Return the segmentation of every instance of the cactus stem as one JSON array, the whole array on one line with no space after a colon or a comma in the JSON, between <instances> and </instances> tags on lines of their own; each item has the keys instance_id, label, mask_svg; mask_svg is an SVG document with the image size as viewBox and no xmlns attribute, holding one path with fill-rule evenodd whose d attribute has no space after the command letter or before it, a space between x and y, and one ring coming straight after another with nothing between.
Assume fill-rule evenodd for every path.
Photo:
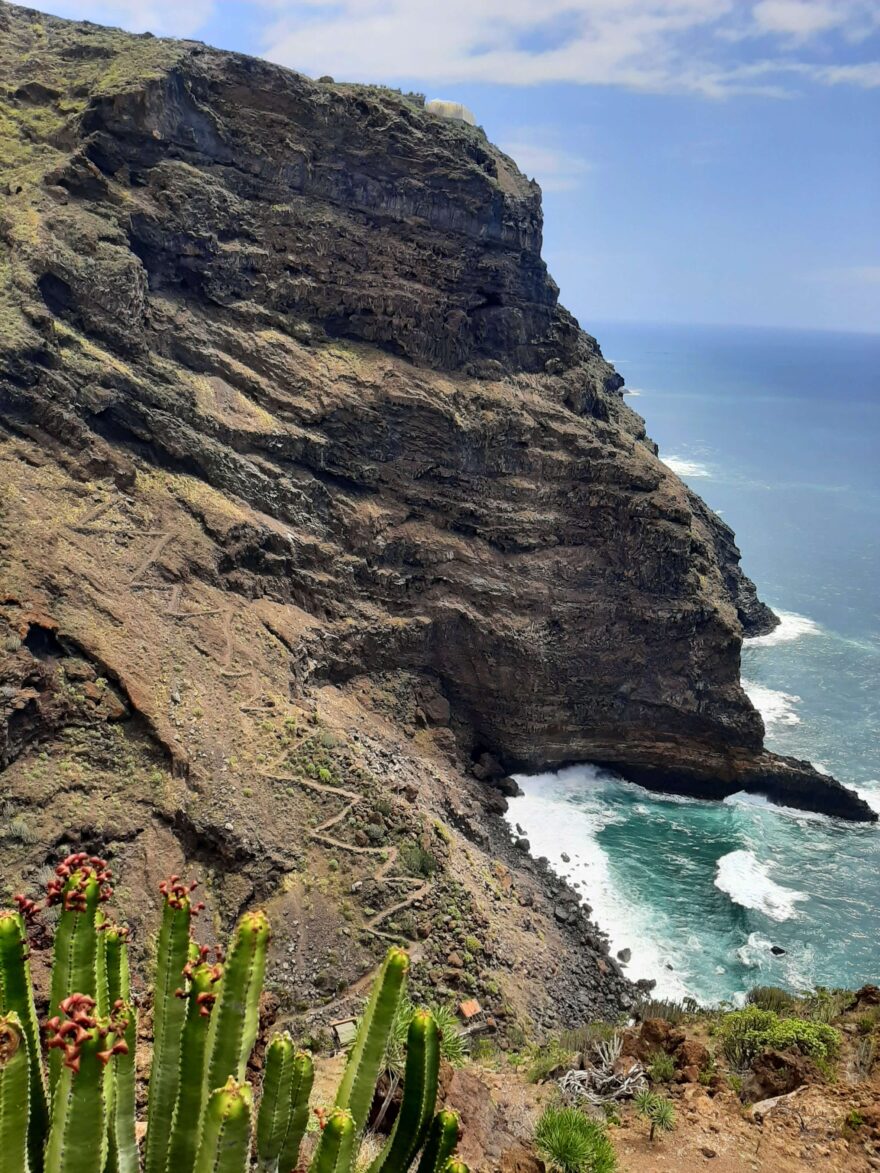
<instances>
[{"instance_id":1,"label":"cactus stem","mask_svg":"<svg viewBox=\"0 0 880 1173\"><path fill-rule=\"evenodd\" d=\"M402 950L393 946L388 952L366 1008L337 1094L336 1107L349 1109L353 1115L357 1133L362 1130L366 1122L395 1014L400 1000L409 966L408 955Z\"/></svg>"}]
</instances>

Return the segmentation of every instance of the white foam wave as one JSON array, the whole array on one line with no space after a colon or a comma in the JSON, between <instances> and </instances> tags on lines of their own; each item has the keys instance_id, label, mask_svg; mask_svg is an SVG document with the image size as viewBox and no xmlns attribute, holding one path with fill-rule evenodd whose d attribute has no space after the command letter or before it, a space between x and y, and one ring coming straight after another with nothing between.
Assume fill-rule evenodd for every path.
<instances>
[{"instance_id":1,"label":"white foam wave","mask_svg":"<svg viewBox=\"0 0 880 1173\"><path fill-rule=\"evenodd\" d=\"M868 803L868 804L875 812L880 813L880 780L871 780L864 786L857 786L853 787L858 795Z\"/></svg>"},{"instance_id":2,"label":"white foam wave","mask_svg":"<svg viewBox=\"0 0 880 1173\"><path fill-rule=\"evenodd\" d=\"M751 932L746 943L736 950L737 958L748 968L764 968L773 956L771 952L772 942L757 932Z\"/></svg>"},{"instance_id":3,"label":"white foam wave","mask_svg":"<svg viewBox=\"0 0 880 1173\"><path fill-rule=\"evenodd\" d=\"M795 706L802 700L799 696L774 689L743 679L742 685L753 704L761 714L767 729L775 725L796 725L800 723L800 717L795 710Z\"/></svg>"},{"instance_id":4,"label":"white foam wave","mask_svg":"<svg viewBox=\"0 0 880 1173\"><path fill-rule=\"evenodd\" d=\"M692 478L706 478L712 476L709 468L705 465L681 456L669 455L660 458L665 465L677 475L683 479Z\"/></svg>"},{"instance_id":5,"label":"white foam wave","mask_svg":"<svg viewBox=\"0 0 880 1173\"><path fill-rule=\"evenodd\" d=\"M818 812L807 811L773 802L764 795L740 791L726 797L723 801L726 805L746 807L769 812L776 816L781 815L788 816L801 821L825 823L831 821L832 817Z\"/></svg>"},{"instance_id":6,"label":"white foam wave","mask_svg":"<svg viewBox=\"0 0 880 1173\"><path fill-rule=\"evenodd\" d=\"M749 648L775 646L779 644L796 640L804 636L813 636L821 634L822 630L820 626L810 618L794 613L779 610L776 613L781 622L773 631L767 634L750 638L745 641Z\"/></svg>"},{"instance_id":7,"label":"white foam wave","mask_svg":"<svg viewBox=\"0 0 880 1173\"><path fill-rule=\"evenodd\" d=\"M761 863L751 851L741 849L729 853L718 860L716 866L715 886L727 894L732 901L743 907L758 911L777 922L785 921L797 915L797 902L807 900L808 896L804 893L782 887L770 878L768 865Z\"/></svg>"},{"instance_id":8,"label":"white foam wave","mask_svg":"<svg viewBox=\"0 0 880 1173\"><path fill-rule=\"evenodd\" d=\"M592 918L609 937L612 952L628 947L632 951L626 974L632 978L655 978L658 997L682 998L691 992L686 984L687 954L665 946L664 941L674 940L674 935L660 918L629 898L614 879L608 856L596 839L602 828L625 817L589 800L590 791L599 789L608 775L591 766L577 766L556 774L516 778L525 794L510 800L506 817L512 830L519 823L529 840L532 856L546 856L555 873L581 885L579 890L592 908Z\"/></svg>"},{"instance_id":9,"label":"white foam wave","mask_svg":"<svg viewBox=\"0 0 880 1173\"><path fill-rule=\"evenodd\" d=\"M773 944L769 939L756 931L749 935L746 943L736 950L736 956L746 968L761 971L765 981L769 980L775 985L782 985L794 991L813 988L816 984L815 955L813 947L807 943L786 941L785 954L776 955L772 952ZM745 1003L745 992L734 996L734 1001L741 1004ZM755 976L748 984L752 986L759 983Z\"/></svg>"},{"instance_id":10,"label":"white foam wave","mask_svg":"<svg viewBox=\"0 0 880 1173\"><path fill-rule=\"evenodd\" d=\"M639 388L631 388L626 386L621 390L625 396L636 397L640 397L644 395L644 391Z\"/></svg>"}]
</instances>

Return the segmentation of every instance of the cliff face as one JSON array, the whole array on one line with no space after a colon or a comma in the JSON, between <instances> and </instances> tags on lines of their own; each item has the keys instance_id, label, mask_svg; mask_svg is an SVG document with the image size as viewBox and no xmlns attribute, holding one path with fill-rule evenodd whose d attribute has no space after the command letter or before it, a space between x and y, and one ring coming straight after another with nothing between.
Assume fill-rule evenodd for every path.
<instances>
[{"instance_id":1,"label":"cliff face","mask_svg":"<svg viewBox=\"0 0 880 1173\"><path fill-rule=\"evenodd\" d=\"M6 620L25 644L8 670L4 762L12 763L64 707L24 653L42 631L97 666L150 737L191 781L211 772L220 746L232 752L243 713L327 691L353 697L398 672L414 683L418 724L449 706L458 746L466 753L494 752L508 769L592 759L652 785L712 797L752 788L796 806L870 819L867 804L808 766L764 752L762 723L739 684L741 638L775 622L741 571L732 532L665 467L620 393L621 379L562 307L541 258L540 191L476 129L434 118L405 96L375 88L318 83L251 58L69 23L0 6L2 245L0 260L0 448L7 503L3 539ZM199 749L178 718L174 671L200 680Z\"/></svg>"}]
</instances>

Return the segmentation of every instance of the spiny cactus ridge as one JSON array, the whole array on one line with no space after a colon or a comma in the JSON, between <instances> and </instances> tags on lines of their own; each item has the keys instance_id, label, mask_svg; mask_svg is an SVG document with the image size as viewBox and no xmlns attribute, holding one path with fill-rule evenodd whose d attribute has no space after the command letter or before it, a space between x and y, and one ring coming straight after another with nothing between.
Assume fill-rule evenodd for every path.
<instances>
[{"instance_id":1,"label":"spiny cactus ridge","mask_svg":"<svg viewBox=\"0 0 880 1173\"><path fill-rule=\"evenodd\" d=\"M0 1017L0 1155L0 1164L11 1169L28 1169L28 1131L30 1098L28 1045L19 1016L13 1012Z\"/></svg>"},{"instance_id":2,"label":"spiny cactus ridge","mask_svg":"<svg viewBox=\"0 0 880 1173\"><path fill-rule=\"evenodd\" d=\"M234 928L223 962L192 940L192 918L204 905L193 901L194 886L173 875L160 886L163 901L153 996L153 1046L149 1080L146 1135L141 1150L138 1143L135 1055L139 1028L130 983L127 927L115 923L104 910L112 895L111 872L105 860L77 852L61 862L48 886L45 904L17 895L15 910L0 911L0 1173L248 1173L285 1173L306 1168L301 1159L314 1075L313 1063L286 1032L273 1036L266 1049L258 1110L245 1074L257 1036L270 926L261 909L245 913ZM409 963L405 951L392 947L379 971L331 1111L315 1108L320 1135L308 1167L311 1173L352 1173L403 990ZM458 1115L445 1109L435 1115L441 1033L429 1011L415 1011L409 1027L402 1103L391 1135L369 1173L405 1173L422 1153L417 1173L467 1173L466 1165L450 1161L459 1137ZM48 939L39 919L43 907L58 906L48 1016L41 1041L29 964L29 937Z\"/></svg>"},{"instance_id":3,"label":"spiny cactus ridge","mask_svg":"<svg viewBox=\"0 0 880 1173\"><path fill-rule=\"evenodd\" d=\"M441 1173L454 1152L460 1135L460 1119L457 1113L448 1109L443 1109L435 1115L431 1123L418 1169L418 1173Z\"/></svg>"}]
</instances>

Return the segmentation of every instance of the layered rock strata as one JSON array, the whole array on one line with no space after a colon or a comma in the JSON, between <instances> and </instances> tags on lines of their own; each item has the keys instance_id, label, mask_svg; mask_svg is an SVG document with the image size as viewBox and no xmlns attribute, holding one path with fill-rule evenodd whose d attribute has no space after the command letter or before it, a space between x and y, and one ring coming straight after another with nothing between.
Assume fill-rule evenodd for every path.
<instances>
[{"instance_id":1,"label":"layered rock strata","mask_svg":"<svg viewBox=\"0 0 880 1173\"><path fill-rule=\"evenodd\" d=\"M856 819L876 818L860 797L803 763L764 751L762 722L739 683L741 640L775 622L741 569L733 534L659 459L642 422L621 397L622 380L562 306L541 257L540 190L476 128L435 118L413 97L374 87L319 83L253 58L56 20L7 5L0 7L2 246L0 261L0 419L7 443L6 591L18 606L35 598L63 638L98 658L185 775L204 768L171 729L165 700L153 687L161 657L144 637L155 611L180 624L184 598L210 594L217 610L260 616L282 646L288 698L394 671L426 674L446 697L458 746L475 756L491 750L509 771L595 760L649 785L710 798L748 789L793 806ZM89 567L64 547L64 526L96 542ZM93 493L98 518L69 506L78 486ZM229 627L224 684L235 679ZM40 483L39 501L9 496Z\"/></svg>"}]
</instances>

